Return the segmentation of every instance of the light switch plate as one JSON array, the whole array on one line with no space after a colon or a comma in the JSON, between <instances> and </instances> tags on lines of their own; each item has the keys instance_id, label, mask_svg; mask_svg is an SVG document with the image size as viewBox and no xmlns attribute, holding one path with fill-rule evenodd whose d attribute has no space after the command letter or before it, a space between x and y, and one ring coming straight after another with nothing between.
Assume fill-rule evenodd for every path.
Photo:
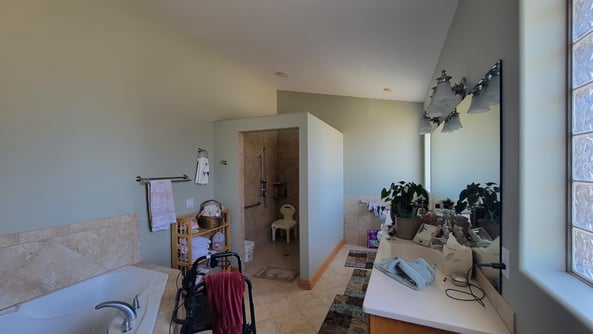
<instances>
[{"instance_id":1,"label":"light switch plate","mask_svg":"<svg viewBox=\"0 0 593 334\"><path fill-rule=\"evenodd\" d=\"M188 198L190 199L186 199L186 208L193 208L194 206L194 199L192 198Z\"/></svg>"},{"instance_id":2,"label":"light switch plate","mask_svg":"<svg viewBox=\"0 0 593 334\"><path fill-rule=\"evenodd\" d=\"M503 275L508 279L509 278L510 268L510 254L509 250L504 247L502 247L502 262L506 265L506 269L502 270Z\"/></svg>"}]
</instances>

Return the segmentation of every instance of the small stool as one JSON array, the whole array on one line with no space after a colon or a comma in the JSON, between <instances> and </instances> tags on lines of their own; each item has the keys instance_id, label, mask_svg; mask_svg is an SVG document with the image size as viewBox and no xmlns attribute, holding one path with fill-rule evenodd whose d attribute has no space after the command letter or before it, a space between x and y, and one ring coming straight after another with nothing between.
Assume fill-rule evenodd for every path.
<instances>
[{"instance_id":1,"label":"small stool","mask_svg":"<svg viewBox=\"0 0 593 334\"><path fill-rule=\"evenodd\" d=\"M281 219L274 222L273 222L271 227L272 229L272 239L275 243L275 238L277 228L278 229L284 230L286 233L287 239L287 243L290 243L290 230L294 228L294 237L296 240L298 234L296 221L292 220L289 220Z\"/></svg>"},{"instance_id":2,"label":"small stool","mask_svg":"<svg viewBox=\"0 0 593 334\"><path fill-rule=\"evenodd\" d=\"M296 240L298 233L298 226L297 222L292 218L296 210L291 204L286 204L281 207L280 211L284 218L274 221L271 225L272 235L272 239L275 243L276 233L277 229L285 230L287 238L287 243L290 243L290 231L293 230L294 232L294 237Z\"/></svg>"}]
</instances>

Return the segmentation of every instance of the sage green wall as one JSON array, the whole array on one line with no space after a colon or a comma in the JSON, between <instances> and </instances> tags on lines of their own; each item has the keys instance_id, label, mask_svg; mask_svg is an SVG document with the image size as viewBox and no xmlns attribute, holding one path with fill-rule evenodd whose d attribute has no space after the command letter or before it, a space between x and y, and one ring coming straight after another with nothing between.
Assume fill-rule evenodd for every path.
<instances>
[{"instance_id":1,"label":"sage green wall","mask_svg":"<svg viewBox=\"0 0 593 334\"><path fill-rule=\"evenodd\" d=\"M0 235L135 212L140 215L141 261L170 265L170 235L168 231L152 233L148 230L144 187L135 182L135 176L156 177L195 173L195 160L198 146L213 151L212 110L230 115L244 111L273 114L276 107L275 89L223 57L203 47L192 39L133 2L114 0L97 1L77 0L30 1L4 0L0 14L0 43L2 47L0 69ZM199 186L192 183L175 183L173 187L178 214L195 210L185 208L185 199L194 198L196 206L213 196L213 184Z\"/></svg>"},{"instance_id":2,"label":"sage green wall","mask_svg":"<svg viewBox=\"0 0 593 334\"><path fill-rule=\"evenodd\" d=\"M322 264L343 239L344 231L344 201L342 200L344 192L344 145L342 133L312 115L308 115L307 123L308 127L307 136L308 152L307 159L308 191L308 225L305 230L309 253L309 265L306 276L300 279L310 279L320 268Z\"/></svg>"},{"instance_id":3,"label":"sage green wall","mask_svg":"<svg viewBox=\"0 0 593 334\"><path fill-rule=\"evenodd\" d=\"M565 181L565 84L565 0L503 0L499 1L481 0L460 0L457 11L435 70L435 78L442 67L453 76L466 76L473 84L498 58L503 60L502 107L502 138L503 246L510 251L510 278L502 281L503 296L515 313L515 333L523 334L538 333L592 333L592 327L584 325L580 312L591 312L589 306L580 311L572 310L566 301L553 296L537 278L543 268L553 268L559 273L564 272ZM583 305L591 300L591 287L588 294L571 294L573 299L582 299ZM539 274L527 269L534 266L540 270Z\"/></svg>"},{"instance_id":4,"label":"sage green wall","mask_svg":"<svg viewBox=\"0 0 593 334\"><path fill-rule=\"evenodd\" d=\"M505 297L522 313L517 328L548 333L593 333L593 309L590 304L593 299L593 288L566 272L566 221L567 217L566 192L567 173L565 160L566 154L566 63L567 32L566 21L569 1L557 0L521 0L520 5L520 57L519 90L521 94L517 123L520 135L519 184L513 186L519 189L519 224L512 224L509 238L512 258L518 269L508 282Z\"/></svg>"},{"instance_id":5,"label":"sage green wall","mask_svg":"<svg viewBox=\"0 0 593 334\"><path fill-rule=\"evenodd\" d=\"M423 150L421 136L418 135L418 124L422 109L422 103L382 100L284 91L278 91L278 114L298 112L309 112L335 128L344 135L344 195L380 196L380 190L395 181L404 180L422 182L422 154Z\"/></svg>"}]
</instances>

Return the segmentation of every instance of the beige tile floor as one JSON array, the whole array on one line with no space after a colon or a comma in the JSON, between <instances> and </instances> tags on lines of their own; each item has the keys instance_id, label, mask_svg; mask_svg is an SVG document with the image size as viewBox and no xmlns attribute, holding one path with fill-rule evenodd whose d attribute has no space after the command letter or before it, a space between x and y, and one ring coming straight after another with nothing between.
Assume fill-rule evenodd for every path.
<instances>
[{"instance_id":1,"label":"beige tile floor","mask_svg":"<svg viewBox=\"0 0 593 334\"><path fill-rule=\"evenodd\" d=\"M255 246L254 257L252 261L244 263L244 274L252 280L254 297L256 328L258 334L291 334L301 333L306 334L317 333L331 305L336 294L343 294L354 268L344 266L349 249L366 249L365 247L350 245L344 245L328 267L312 290L303 290L299 288L296 281L289 283L252 277L255 273L266 266L271 266L294 269L298 269L298 242L289 243L277 242L265 247Z\"/></svg>"}]
</instances>

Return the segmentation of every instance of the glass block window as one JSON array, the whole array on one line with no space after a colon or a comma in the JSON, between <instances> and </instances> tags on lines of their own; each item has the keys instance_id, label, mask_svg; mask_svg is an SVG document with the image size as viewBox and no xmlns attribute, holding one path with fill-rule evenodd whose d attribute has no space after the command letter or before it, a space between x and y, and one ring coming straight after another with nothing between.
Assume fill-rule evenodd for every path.
<instances>
[{"instance_id":1,"label":"glass block window","mask_svg":"<svg viewBox=\"0 0 593 334\"><path fill-rule=\"evenodd\" d=\"M569 27L571 39L571 45L569 49L572 67L569 72L571 76L570 85L572 131L571 132L572 185L571 198L572 206L571 210L572 214L569 226L571 254L571 271L593 285L593 0L572 0L572 14Z\"/></svg>"}]
</instances>

